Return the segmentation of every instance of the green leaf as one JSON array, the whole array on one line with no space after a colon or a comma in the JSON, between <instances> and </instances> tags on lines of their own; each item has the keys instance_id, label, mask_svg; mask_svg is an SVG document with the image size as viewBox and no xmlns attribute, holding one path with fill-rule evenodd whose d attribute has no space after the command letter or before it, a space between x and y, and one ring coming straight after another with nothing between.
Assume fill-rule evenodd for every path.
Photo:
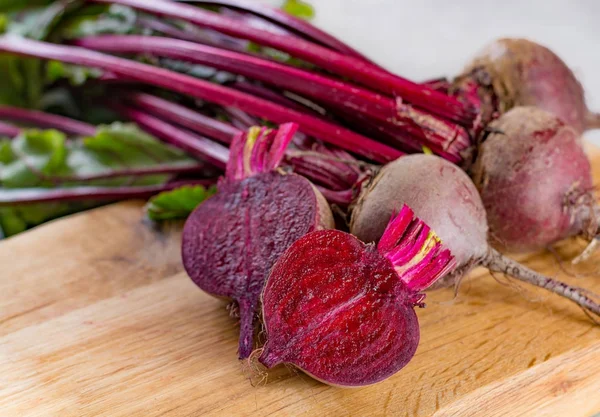
<instances>
[{"instance_id":1,"label":"green leaf","mask_svg":"<svg viewBox=\"0 0 600 417\"><path fill-rule=\"evenodd\" d=\"M74 140L68 140L63 133L53 130L24 130L15 140L0 139L0 186L7 188L77 186L83 183L76 180L77 176L107 173L116 169L125 169L157 166L161 164L192 163L192 159L179 150L163 143L132 125L120 123L98 127L96 136ZM100 203L94 202L72 203L54 202L50 203L4 207L0 208L0 228L6 236L10 236L51 219L95 206ZM143 177L124 177L87 181L85 185L113 186L122 185L150 185L163 183L170 178L168 175L160 174Z\"/></svg>"},{"instance_id":2,"label":"green leaf","mask_svg":"<svg viewBox=\"0 0 600 417\"><path fill-rule=\"evenodd\" d=\"M22 58L14 55L0 54L0 79L2 79L2 87L0 90L0 104L33 108L37 107L42 94L43 87L42 72L42 62L36 59Z\"/></svg>"},{"instance_id":3,"label":"green leaf","mask_svg":"<svg viewBox=\"0 0 600 417\"><path fill-rule=\"evenodd\" d=\"M0 166L0 180L3 186L9 188L39 186L45 184L45 176L65 174L69 172L66 162L65 134L54 130L41 131L32 129L24 131L16 138L10 142L10 149L5 148L7 144L3 144L2 149L3 158L6 162Z\"/></svg>"},{"instance_id":4,"label":"green leaf","mask_svg":"<svg viewBox=\"0 0 600 417\"><path fill-rule=\"evenodd\" d=\"M23 9L32 7L45 5L52 2L54 0L0 0L0 13L15 12Z\"/></svg>"},{"instance_id":5,"label":"green leaf","mask_svg":"<svg viewBox=\"0 0 600 417\"><path fill-rule=\"evenodd\" d=\"M281 8L287 13L302 19L309 20L315 17L315 13L313 7L309 4L301 0L286 0Z\"/></svg>"},{"instance_id":6,"label":"green leaf","mask_svg":"<svg viewBox=\"0 0 600 417\"><path fill-rule=\"evenodd\" d=\"M202 186L184 186L171 191L161 193L150 199L146 206L146 212L149 218L154 221L160 221L178 219L184 219L200 204L213 195L216 191L216 187L213 186L208 189Z\"/></svg>"},{"instance_id":7,"label":"green leaf","mask_svg":"<svg viewBox=\"0 0 600 417\"><path fill-rule=\"evenodd\" d=\"M44 7L30 7L19 13L9 20L6 26L6 31L13 34L38 40L45 40L59 23L67 11L78 4L78 0L72 0L66 1L56 1Z\"/></svg>"},{"instance_id":8,"label":"green leaf","mask_svg":"<svg viewBox=\"0 0 600 417\"><path fill-rule=\"evenodd\" d=\"M99 78L103 73L102 71L97 69L67 64L57 61L49 61L46 66L46 78L49 83L52 83L60 79L67 79L73 86L81 86L89 79Z\"/></svg>"},{"instance_id":9,"label":"green leaf","mask_svg":"<svg viewBox=\"0 0 600 417\"><path fill-rule=\"evenodd\" d=\"M114 4L112 5L93 5L83 8L70 16L62 22L58 31L61 39L70 39L103 34L128 34L136 31L137 13L133 9L122 5Z\"/></svg>"},{"instance_id":10,"label":"green leaf","mask_svg":"<svg viewBox=\"0 0 600 417\"><path fill-rule=\"evenodd\" d=\"M0 226L5 237L11 236L22 232L27 229L27 225L25 221L18 215L15 209L11 208L0 208Z\"/></svg>"}]
</instances>

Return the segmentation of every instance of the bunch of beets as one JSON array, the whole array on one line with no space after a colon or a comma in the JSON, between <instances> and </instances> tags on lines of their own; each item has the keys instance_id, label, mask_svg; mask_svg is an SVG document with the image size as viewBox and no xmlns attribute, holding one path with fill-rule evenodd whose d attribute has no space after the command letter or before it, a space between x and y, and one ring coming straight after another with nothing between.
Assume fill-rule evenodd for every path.
<instances>
[{"instance_id":1,"label":"bunch of beets","mask_svg":"<svg viewBox=\"0 0 600 417\"><path fill-rule=\"evenodd\" d=\"M409 363L419 343L419 327L414 307L423 307L426 288L454 285L476 265L546 289L575 302L590 315L600 315L594 295L535 272L500 253L536 251L576 235L590 242L578 262L594 251L600 226L589 162L580 137L586 129L600 127L600 116L587 110L583 89L570 70L551 50L524 39L501 39L490 45L453 80L442 79L418 84L389 72L339 40L296 17L249 0L203 0L180 2L165 0L96 0L52 3L59 21L91 7L120 7L130 11L135 18L129 30L69 37L57 29L42 41L9 33L0 37L0 52L99 71L78 89L101 89L103 106L169 144L179 148L221 177L208 175L200 180L217 183L217 192L189 214L183 233L182 253L185 270L203 291L235 301L240 318L239 358L248 358L257 347L254 338L258 326L264 326L267 341L256 353L266 367L289 362L328 385L359 386L379 382ZM15 193L1 204L101 198L125 198L134 194L123 191L76 193L68 189L41 193ZM4 106L0 116L68 130L81 121ZM16 134L16 126L2 124L3 135ZM189 69L211 70L210 76L199 76Z\"/></svg>"}]
</instances>

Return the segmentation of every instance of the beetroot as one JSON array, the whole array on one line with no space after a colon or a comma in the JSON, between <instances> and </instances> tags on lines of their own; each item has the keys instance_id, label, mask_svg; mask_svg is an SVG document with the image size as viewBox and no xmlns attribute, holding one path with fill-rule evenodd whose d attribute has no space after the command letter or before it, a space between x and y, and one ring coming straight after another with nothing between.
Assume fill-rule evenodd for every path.
<instances>
[{"instance_id":1,"label":"beetroot","mask_svg":"<svg viewBox=\"0 0 600 417\"><path fill-rule=\"evenodd\" d=\"M513 109L489 125L495 133L490 134L480 147L480 153L473 170L473 178L482 198L487 213L492 244L500 248L515 252L541 249L567 237L578 235L591 239L597 234L598 222L595 216L593 186L590 163L581 145L576 131L552 114L532 107L523 107Z\"/></svg>"},{"instance_id":2,"label":"beetroot","mask_svg":"<svg viewBox=\"0 0 600 417\"><path fill-rule=\"evenodd\" d=\"M234 300L238 304L241 318L239 353L240 358L247 358L253 349L254 322L260 295L267 275L275 261L296 240L308 232L333 227L333 217L325 200L309 181L295 174L286 174L275 170L284 155L285 149L297 130L297 125L287 124L280 127L279 131L272 131L265 128L252 128L245 134L238 135L233 141L225 177L218 183L218 193L199 206L189 217L183 230L182 255L184 267L193 281L203 290L213 295Z\"/></svg>"},{"instance_id":3,"label":"beetroot","mask_svg":"<svg viewBox=\"0 0 600 417\"><path fill-rule=\"evenodd\" d=\"M313 232L301 238L286 251L273 267L263 293L263 318L268 339L258 360L269 368L283 362L293 364L314 377L330 385L345 386L358 386L371 384L387 378L405 366L415 353L419 340L419 328L414 306L423 307L424 294L419 293L453 266L454 260L427 225L413 216L412 210L405 206L390 222L378 246L365 244L350 234L332 230Z\"/></svg>"},{"instance_id":4,"label":"beetroot","mask_svg":"<svg viewBox=\"0 0 600 417\"><path fill-rule=\"evenodd\" d=\"M365 187L354 208L350 226L351 232L363 241L368 242L379 240L385 229L387 221L398 208L406 204L433 229L455 257L456 265L444 280L446 284L456 282L477 265L486 266L490 271L504 273L517 279L546 289L567 298L594 313L600 315L600 306L585 295L583 291L539 274L504 256L489 246L487 239L488 228L484 206L475 186L468 175L452 164L436 156L415 154L403 157L385 166L369 185Z\"/></svg>"},{"instance_id":5,"label":"beetroot","mask_svg":"<svg viewBox=\"0 0 600 417\"><path fill-rule=\"evenodd\" d=\"M482 92L490 97L483 100L493 102L496 111L503 113L517 106L534 106L552 113L574 128L580 134L588 129L600 127L600 116L589 111L585 103L584 90L573 73L559 57L546 47L525 39L499 39L489 45L468 65L460 79L474 79L483 87Z\"/></svg>"}]
</instances>

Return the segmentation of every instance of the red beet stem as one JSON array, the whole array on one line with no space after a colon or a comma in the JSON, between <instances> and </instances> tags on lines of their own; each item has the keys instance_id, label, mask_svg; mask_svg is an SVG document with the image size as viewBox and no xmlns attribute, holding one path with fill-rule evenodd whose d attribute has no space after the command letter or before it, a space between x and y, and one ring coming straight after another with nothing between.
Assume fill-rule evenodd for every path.
<instances>
[{"instance_id":1,"label":"red beet stem","mask_svg":"<svg viewBox=\"0 0 600 417\"><path fill-rule=\"evenodd\" d=\"M455 260L448 249L443 246L439 239L426 223L415 216L413 211L405 204L398 214L390 220L377 246L379 252L387 258L394 266L401 280L406 283L409 288L416 292L426 289L456 266Z\"/></svg>"},{"instance_id":2,"label":"red beet stem","mask_svg":"<svg viewBox=\"0 0 600 417\"><path fill-rule=\"evenodd\" d=\"M196 135L165 122L160 119L156 118L134 108L122 105L113 105L113 107L126 117L133 121L146 131L172 145L189 153L194 156L207 161L219 168L225 168L229 157L229 150L220 144L207 138Z\"/></svg>"},{"instance_id":3,"label":"red beet stem","mask_svg":"<svg viewBox=\"0 0 600 417\"><path fill-rule=\"evenodd\" d=\"M73 44L84 48L113 53L147 53L200 64L235 73L277 86L305 96L316 101L340 108L354 117L359 113L370 119L389 125L390 129L404 131L408 134L407 140L415 140L413 147L419 149L422 143L433 148L450 146L457 138L469 146L470 140L466 130L401 102L345 82L290 66L256 57L176 39L151 36L117 35L105 35L78 39ZM262 97L280 104L288 108L292 107L268 97Z\"/></svg>"},{"instance_id":4,"label":"red beet stem","mask_svg":"<svg viewBox=\"0 0 600 417\"><path fill-rule=\"evenodd\" d=\"M99 173L68 176L53 176L49 177L52 181L71 182L83 182L104 179L127 177L138 177L158 175L164 174L168 175L196 173L201 172L206 168L204 165L196 163L191 164L188 163L184 164L174 164L170 165L166 164L150 167L133 168L117 169Z\"/></svg>"},{"instance_id":5,"label":"red beet stem","mask_svg":"<svg viewBox=\"0 0 600 417\"><path fill-rule=\"evenodd\" d=\"M161 0L154 0L150 2L146 0L92 0L99 3L120 4L157 15L181 19L229 35L245 39L283 51L312 63L332 72L352 79L391 96L397 96L437 115L463 124L468 127L472 124L477 112L470 106L466 106L455 98L442 94L431 89L385 72L364 61L338 53L304 40L255 28L231 18L192 6Z\"/></svg>"},{"instance_id":6,"label":"red beet stem","mask_svg":"<svg viewBox=\"0 0 600 417\"><path fill-rule=\"evenodd\" d=\"M69 134L88 136L93 136L96 132L96 127L92 125L65 117L46 113L39 111L1 105L0 108L0 118L20 122L36 125L36 127L57 129Z\"/></svg>"},{"instance_id":7,"label":"red beet stem","mask_svg":"<svg viewBox=\"0 0 600 417\"><path fill-rule=\"evenodd\" d=\"M519 280L545 289L572 301L584 309L599 316L600 316L600 305L586 295L590 293L580 288L571 286L563 282L552 279L527 268L511 259L506 257L494 249L490 248L488 254L482 261L482 265L488 268L490 271L502 273Z\"/></svg>"},{"instance_id":8,"label":"red beet stem","mask_svg":"<svg viewBox=\"0 0 600 417\"><path fill-rule=\"evenodd\" d=\"M13 138L19 135L21 131L22 130L13 125L6 123L0 122L0 136L4 136L6 137Z\"/></svg>"},{"instance_id":9,"label":"red beet stem","mask_svg":"<svg viewBox=\"0 0 600 417\"><path fill-rule=\"evenodd\" d=\"M335 161L336 157L340 160L353 160L352 156L340 150L333 151L322 146L314 151L315 155L307 155L308 152L288 150L287 159L296 172L323 186L319 189L325 194L328 201L341 205L347 205L351 203L356 191L352 188L359 182L359 172L345 162ZM242 130L238 129L230 124L213 119L181 105L144 93L132 93L126 97L132 103L141 110L160 116L163 121L177 124L225 143L230 144L235 135L242 133Z\"/></svg>"},{"instance_id":10,"label":"red beet stem","mask_svg":"<svg viewBox=\"0 0 600 417\"><path fill-rule=\"evenodd\" d=\"M366 57L356 50L338 39L319 29L308 22L287 13L277 8L274 8L260 2L244 0L189 0L186 2L201 4L222 6L254 14L274 23L311 41L348 56L350 56L370 63L376 65Z\"/></svg>"},{"instance_id":11,"label":"red beet stem","mask_svg":"<svg viewBox=\"0 0 600 417\"><path fill-rule=\"evenodd\" d=\"M379 162L386 162L399 158L403 153L349 130L314 117L291 110L275 104L237 91L226 87L160 68L76 47L57 45L6 35L0 37L0 50L21 55L56 60L73 64L100 68L136 80L161 87L197 98L203 99L224 106L233 106L254 115L268 119L275 123L297 122L303 131L322 140Z\"/></svg>"},{"instance_id":12,"label":"red beet stem","mask_svg":"<svg viewBox=\"0 0 600 417\"><path fill-rule=\"evenodd\" d=\"M224 50L181 40L151 36L117 35L103 35L75 40L74 44L84 48L113 53L149 53L209 66L235 73L284 88L315 99L363 113L375 119L385 121L394 117L396 113L396 102L391 98L327 77L290 66L243 54ZM421 117L430 115L416 111ZM407 105L399 104L400 112Z\"/></svg>"},{"instance_id":13,"label":"red beet stem","mask_svg":"<svg viewBox=\"0 0 600 417\"><path fill-rule=\"evenodd\" d=\"M334 191L320 186L316 186L325 198L330 204L335 204L341 207L346 207L350 205L354 200L357 193L354 189L350 189L338 191Z\"/></svg>"},{"instance_id":14,"label":"red beet stem","mask_svg":"<svg viewBox=\"0 0 600 417\"><path fill-rule=\"evenodd\" d=\"M202 185L206 186L215 184L216 180L212 179L208 180L190 180L173 182L159 185L145 186L105 187L91 187L86 186L80 187L56 188L55 189L43 188L0 189L0 206L10 206L14 205L27 204L51 202L65 202L93 200L118 200L138 198L147 198L158 193L171 190L186 185Z\"/></svg>"},{"instance_id":15,"label":"red beet stem","mask_svg":"<svg viewBox=\"0 0 600 417\"><path fill-rule=\"evenodd\" d=\"M130 93L125 98L141 110L148 112L160 117L164 120L178 124L191 130L219 141L226 144L230 144L234 136L240 132L240 130L229 124L215 119L197 112L184 106L172 102L146 93Z\"/></svg>"},{"instance_id":16,"label":"red beet stem","mask_svg":"<svg viewBox=\"0 0 600 417\"><path fill-rule=\"evenodd\" d=\"M230 85L231 87L248 94L262 98L294 110L299 112L303 112L319 116L323 116L312 108L303 105L298 102L293 100L282 94L280 94L270 89L260 85L238 81Z\"/></svg>"},{"instance_id":17,"label":"red beet stem","mask_svg":"<svg viewBox=\"0 0 600 417\"><path fill-rule=\"evenodd\" d=\"M287 151L287 159L297 173L308 177L313 181L317 180L322 185L326 186L335 191L338 191L350 188L359 182L360 171L357 172L352 166L345 162L335 161L343 158L349 162L353 162L351 156L339 158L325 147L318 147L312 152L307 152L291 150Z\"/></svg>"},{"instance_id":18,"label":"red beet stem","mask_svg":"<svg viewBox=\"0 0 600 417\"><path fill-rule=\"evenodd\" d=\"M137 23L141 26L168 36L172 38L185 40L210 45L218 48L242 52L246 52L247 46L245 41L239 41L238 39L227 37L217 32L212 32L196 33L179 29L167 23L161 21L155 18L147 18L141 17L137 19Z\"/></svg>"}]
</instances>

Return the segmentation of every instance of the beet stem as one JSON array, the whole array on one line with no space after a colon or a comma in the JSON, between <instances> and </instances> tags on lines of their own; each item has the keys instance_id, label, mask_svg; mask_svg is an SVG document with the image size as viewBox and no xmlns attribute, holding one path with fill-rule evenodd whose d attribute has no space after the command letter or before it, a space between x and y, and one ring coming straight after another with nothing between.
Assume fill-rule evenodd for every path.
<instances>
[{"instance_id":1,"label":"beet stem","mask_svg":"<svg viewBox=\"0 0 600 417\"><path fill-rule=\"evenodd\" d=\"M74 41L75 45L88 49L119 54L126 53L148 53L158 56L176 59L208 66L238 74L276 86L343 110L354 118L359 114L372 121L385 125L394 132L403 133L412 148L421 149L422 144L435 148L448 149L455 140L462 144L462 148L467 147L471 144L467 131L454 124L414 108L400 101L342 81L290 66L241 53L233 52L182 40L153 36L123 35L103 35L81 38ZM296 102L291 105L252 91L244 91L249 94L257 96L296 111L307 113L304 109L298 110Z\"/></svg>"},{"instance_id":2,"label":"beet stem","mask_svg":"<svg viewBox=\"0 0 600 417\"><path fill-rule=\"evenodd\" d=\"M129 118L149 133L178 148L183 150L198 158L205 160L219 168L225 168L229 157L229 150L222 145L209 139L178 128L159 119L133 108L121 105L113 105L122 115Z\"/></svg>"},{"instance_id":3,"label":"beet stem","mask_svg":"<svg viewBox=\"0 0 600 417\"><path fill-rule=\"evenodd\" d=\"M212 185L217 181L213 179L207 180L183 180L160 185L144 186L100 187L89 186L56 188L31 188L9 189L0 189L0 207L24 204L42 203L51 202L83 201L108 200L121 200L139 198L147 198L158 193L171 190L186 185Z\"/></svg>"},{"instance_id":4,"label":"beet stem","mask_svg":"<svg viewBox=\"0 0 600 417\"><path fill-rule=\"evenodd\" d=\"M271 7L265 4L251 0L184 0L183 2L222 6L251 13L274 23L311 41L348 56L349 56L377 65L356 50L333 36L323 31L306 21L289 14L277 8Z\"/></svg>"},{"instance_id":5,"label":"beet stem","mask_svg":"<svg viewBox=\"0 0 600 417\"><path fill-rule=\"evenodd\" d=\"M152 95L144 93L131 93L125 98L140 109L158 116L163 120L177 124L196 132L214 139L218 141L229 145L236 134L240 133L240 130L229 124L215 119L205 115L186 107Z\"/></svg>"},{"instance_id":6,"label":"beet stem","mask_svg":"<svg viewBox=\"0 0 600 417\"><path fill-rule=\"evenodd\" d=\"M283 51L340 75L348 77L390 96L399 96L415 105L456 122L464 124L468 127L472 124L477 112L472 106L465 105L455 98L445 95L427 87L393 75L359 59L344 55L304 40L287 35L282 35L252 27L237 20L192 6L161 0L93 0L98 3L109 4L120 4L157 15L180 19L232 36L245 39Z\"/></svg>"},{"instance_id":7,"label":"beet stem","mask_svg":"<svg viewBox=\"0 0 600 417\"><path fill-rule=\"evenodd\" d=\"M196 78L160 68L76 47L56 45L51 43L35 41L9 35L0 36L0 51L26 56L56 60L77 65L88 66L103 69L132 79L205 100L224 106L233 106L254 115L265 118L275 123L297 122L304 132L322 140L379 162L387 162L400 157L403 153L343 127L306 114L300 113L268 101L229 88Z\"/></svg>"},{"instance_id":8,"label":"beet stem","mask_svg":"<svg viewBox=\"0 0 600 417\"><path fill-rule=\"evenodd\" d=\"M127 177L140 177L158 175L164 174L168 175L179 174L187 174L200 172L207 167L197 163L187 164L167 164L150 167L130 168L110 170L103 172L91 174L85 174L66 176L56 176L46 177L53 181L64 182L83 182L104 179Z\"/></svg>"},{"instance_id":9,"label":"beet stem","mask_svg":"<svg viewBox=\"0 0 600 417\"><path fill-rule=\"evenodd\" d=\"M33 124L37 127L57 129L69 134L88 136L93 136L96 132L96 127L92 125L65 117L46 113L39 111L1 105L0 108L0 118L21 122Z\"/></svg>"},{"instance_id":10,"label":"beet stem","mask_svg":"<svg viewBox=\"0 0 600 417\"><path fill-rule=\"evenodd\" d=\"M600 305L584 294L584 290L540 274L503 255L494 249L490 248L488 254L482 261L482 265L486 267L491 271L505 274L519 280L545 289L570 300L577 304L583 309L600 316Z\"/></svg>"},{"instance_id":11,"label":"beet stem","mask_svg":"<svg viewBox=\"0 0 600 417\"><path fill-rule=\"evenodd\" d=\"M349 205L358 191L352 188L359 182L359 174L351 168L350 164L362 164L362 161L355 160L347 153L344 160L315 151L298 151L288 150L286 153L288 162L294 167L294 171L308 178L313 182L320 181L332 189L318 187L329 202L344 206ZM227 123L216 120L181 105L144 93L133 93L126 98L140 109L160 116L164 121L179 124L193 131L206 135L211 138L230 144L235 135L242 133L242 131ZM342 165L337 170L335 163Z\"/></svg>"},{"instance_id":12,"label":"beet stem","mask_svg":"<svg viewBox=\"0 0 600 417\"><path fill-rule=\"evenodd\" d=\"M0 136L5 136L11 138L13 138L19 135L21 131L19 128L13 125L6 123L0 122Z\"/></svg>"}]
</instances>

